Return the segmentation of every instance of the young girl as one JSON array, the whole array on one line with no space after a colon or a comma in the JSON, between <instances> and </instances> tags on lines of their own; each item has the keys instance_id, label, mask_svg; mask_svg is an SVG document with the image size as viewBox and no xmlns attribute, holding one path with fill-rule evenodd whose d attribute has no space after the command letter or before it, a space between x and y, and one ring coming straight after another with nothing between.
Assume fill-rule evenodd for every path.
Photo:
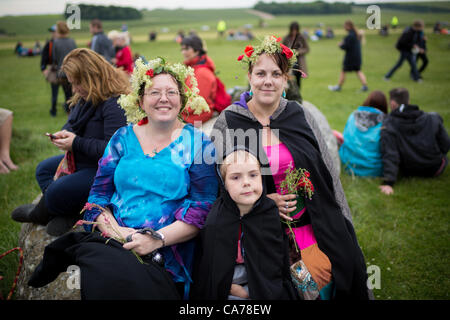
<instances>
[{"instance_id":1,"label":"young girl","mask_svg":"<svg viewBox=\"0 0 450 320\"><path fill-rule=\"evenodd\" d=\"M236 150L225 157L223 163L220 167L221 194L214 204L209 214L204 228L201 232L200 249L197 255L192 290L192 299L210 299L214 300L237 299L296 299L297 295L290 280L288 249L287 238L282 229L276 204L265 195L259 161L256 157L244 150Z\"/></svg>"},{"instance_id":2,"label":"young girl","mask_svg":"<svg viewBox=\"0 0 450 320\"><path fill-rule=\"evenodd\" d=\"M362 59L361 50L361 43L362 37L351 20L347 20L344 24L344 27L348 34L340 44L339 42L339 47L345 51L345 55L343 63L343 68L340 74L338 85L327 87L332 91L340 91L343 84L345 80L345 73L355 71L358 77L362 84L361 91L366 91L368 90L366 78L364 74L361 70Z\"/></svg>"}]
</instances>

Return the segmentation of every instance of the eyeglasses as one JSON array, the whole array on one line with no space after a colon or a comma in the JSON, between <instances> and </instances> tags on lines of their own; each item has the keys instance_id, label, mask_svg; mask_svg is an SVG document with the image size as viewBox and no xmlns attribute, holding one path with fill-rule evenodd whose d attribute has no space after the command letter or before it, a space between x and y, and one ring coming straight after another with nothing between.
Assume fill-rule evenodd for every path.
<instances>
[{"instance_id":1,"label":"eyeglasses","mask_svg":"<svg viewBox=\"0 0 450 320\"><path fill-rule=\"evenodd\" d=\"M180 93L176 90L170 89L172 90L163 91L153 90L149 92L144 94L144 95L148 95L152 97L153 98L161 98L163 93L168 97L170 98L177 97L179 94Z\"/></svg>"}]
</instances>

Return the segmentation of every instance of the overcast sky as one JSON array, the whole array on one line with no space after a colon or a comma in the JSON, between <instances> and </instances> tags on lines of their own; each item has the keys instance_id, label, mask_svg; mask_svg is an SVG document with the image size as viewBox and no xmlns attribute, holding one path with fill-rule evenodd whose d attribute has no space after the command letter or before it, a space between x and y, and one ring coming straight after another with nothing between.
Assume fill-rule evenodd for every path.
<instances>
[{"instance_id":1,"label":"overcast sky","mask_svg":"<svg viewBox=\"0 0 450 320\"><path fill-rule=\"evenodd\" d=\"M7 15L51 14L58 14L63 12L67 2L75 4L79 3L105 5L131 6L140 9L146 8L148 9L163 8L171 9L178 8L192 9L207 8L251 8L258 0L180 0L0 0L0 16ZM412 1L410 0L353 0L353 2L360 3L391 2ZM313 0L275 0L277 2L310 2ZM352 0L340 0L340 2L352 2ZM338 0L324 0L328 2L335 2ZM264 2L270 2L274 0L267 0ZM411 0L414 1L424 1L422 0Z\"/></svg>"}]
</instances>

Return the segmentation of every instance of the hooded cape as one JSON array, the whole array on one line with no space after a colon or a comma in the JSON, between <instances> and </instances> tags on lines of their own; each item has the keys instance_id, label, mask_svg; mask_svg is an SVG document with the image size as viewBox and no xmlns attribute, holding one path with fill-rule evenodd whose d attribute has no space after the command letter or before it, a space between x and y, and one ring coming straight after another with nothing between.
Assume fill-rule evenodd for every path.
<instances>
[{"instance_id":1,"label":"hooded cape","mask_svg":"<svg viewBox=\"0 0 450 320\"><path fill-rule=\"evenodd\" d=\"M279 107L271 117L269 126L272 131L277 134L280 142L285 144L294 159L295 168L304 168L310 172L310 180L314 186L315 192L311 199L305 200L306 211L304 215L308 215L320 250L326 254L332 265L332 275L335 286L335 299L369 299L369 292L366 284L367 278L366 265L351 222L343 213L343 205L338 203L332 176L325 162L316 136L306 118L305 111L297 102L282 99ZM245 139L246 146L252 153L257 155L262 167L270 170L269 163L262 145L261 134L263 127L249 111L246 102L249 95L244 93L245 100L229 107L220 115L214 127L212 134L218 154L230 148L230 143L235 144L243 138L238 136L253 130L258 134L258 140L256 144L249 143L252 139ZM267 194L275 193L276 189L272 175L268 174L266 178ZM217 134L221 135L223 145L218 145Z\"/></svg>"},{"instance_id":2,"label":"hooded cape","mask_svg":"<svg viewBox=\"0 0 450 320\"><path fill-rule=\"evenodd\" d=\"M243 233L241 243L247 275L250 300L261 300L265 299L278 300L299 299L291 281L289 265L288 239L282 228L278 211L275 202L267 198L263 182L263 194L255 204L249 213L241 217L239 209L226 190L220 173L217 172L220 182L220 194L213 206L208 216L204 227L200 233L200 243L197 247L197 253L194 265L192 293L191 298L203 300L226 300L230 292L237 256L239 233L240 227Z\"/></svg>"}]
</instances>

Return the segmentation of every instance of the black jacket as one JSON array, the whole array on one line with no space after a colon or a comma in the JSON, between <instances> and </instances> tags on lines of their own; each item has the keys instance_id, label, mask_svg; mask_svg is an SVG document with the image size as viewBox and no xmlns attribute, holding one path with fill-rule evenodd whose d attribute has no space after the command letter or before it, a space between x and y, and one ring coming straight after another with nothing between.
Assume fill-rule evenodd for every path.
<instances>
[{"instance_id":1,"label":"black jacket","mask_svg":"<svg viewBox=\"0 0 450 320\"><path fill-rule=\"evenodd\" d=\"M392 185L396 182L399 169L405 176L433 176L438 170L442 163L443 158L450 149L450 139L444 127L442 118L436 113L427 113L422 111L415 105L408 105L406 106L401 106L393 111L385 118L380 135L380 145L384 169L384 179L383 184Z\"/></svg>"},{"instance_id":2,"label":"black jacket","mask_svg":"<svg viewBox=\"0 0 450 320\"><path fill-rule=\"evenodd\" d=\"M351 29L348 34L344 39L343 44L339 47L346 51L343 63L345 67L360 67L362 62L361 51L361 47L360 40L358 40L356 33Z\"/></svg>"},{"instance_id":3,"label":"black jacket","mask_svg":"<svg viewBox=\"0 0 450 320\"><path fill-rule=\"evenodd\" d=\"M368 299L369 295L366 284L367 278L366 266L362 252L357 241L352 223L343 214L342 208L336 197L334 181L321 153L318 141L311 127L307 122L305 112L297 102L290 101L285 105L286 100L282 99L279 107L271 117L269 126L273 132L278 132L280 142L285 144L294 159L295 168L306 168L311 174L310 179L316 190L311 200L306 200L307 212L303 215L308 215L320 250L326 254L332 265L332 275L336 290L335 299ZM223 111L216 122L212 132L217 154L222 153L228 143L236 144L240 141L245 141L246 147L258 156L263 172L270 171L269 163L262 144L261 132L263 128L250 111L241 106L233 105ZM266 177L266 188L268 194L276 192L273 176L269 173ZM258 141L253 141L252 132L256 133ZM249 133L248 138L243 140L245 133ZM226 144L221 146L220 139Z\"/></svg>"},{"instance_id":4,"label":"black jacket","mask_svg":"<svg viewBox=\"0 0 450 320\"><path fill-rule=\"evenodd\" d=\"M268 198L265 191L248 214L241 217L239 209L225 188L220 173L217 173L220 181L220 195L213 205L209 213L204 227L200 233L200 241L196 248L197 252L194 264L193 281L191 298L195 300L226 300L230 292L236 260L238 247L239 231L242 230L241 245L248 282L249 296L251 300L285 300L298 299L297 293L292 283L289 268L289 259L288 240L281 224L277 206L274 201ZM265 189L263 181L263 190Z\"/></svg>"},{"instance_id":5,"label":"black jacket","mask_svg":"<svg viewBox=\"0 0 450 320\"><path fill-rule=\"evenodd\" d=\"M106 146L113 134L121 127L126 125L126 119L124 111L117 103L118 97L112 97L97 106L92 106L91 102L86 102L82 100L73 107L69 115L67 123L61 128L72 132L77 135L74 140L72 146L73 153L75 157L75 163L77 169L85 167L97 167L98 160L102 157Z\"/></svg>"},{"instance_id":6,"label":"black jacket","mask_svg":"<svg viewBox=\"0 0 450 320\"><path fill-rule=\"evenodd\" d=\"M45 43L47 44L45 44L41 54L41 60L40 67L41 71L44 71L47 67L47 65L51 65L53 63L52 58L52 51L50 50L50 46L53 46L53 39L50 39L50 40Z\"/></svg>"},{"instance_id":7,"label":"black jacket","mask_svg":"<svg viewBox=\"0 0 450 320\"><path fill-rule=\"evenodd\" d=\"M396 48L400 51L411 51L414 45L418 45L420 40L420 31L416 31L411 27L406 27L403 32L399 38L396 44Z\"/></svg>"}]
</instances>

